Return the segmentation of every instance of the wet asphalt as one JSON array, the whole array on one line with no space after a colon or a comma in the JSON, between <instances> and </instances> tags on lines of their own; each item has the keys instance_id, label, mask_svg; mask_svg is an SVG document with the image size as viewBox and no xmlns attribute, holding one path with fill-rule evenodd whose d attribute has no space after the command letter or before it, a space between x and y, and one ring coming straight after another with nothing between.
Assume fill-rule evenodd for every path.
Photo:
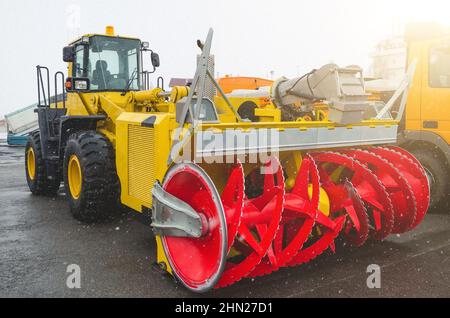
<instances>
[{"instance_id":1,"label":"wet asphalt","mask_svg":"<svg viewBox=\"0 0 450 318\"><path fill-rule=\"evenodd\" d=\"M189 297L406 297L450 297L450 210L428 215L423 223L414 231L400 236L393 236L383 242L370 243L359 249L338 245L336 254L326 253L313 262L297 268L283 269L268 276L253 280L246 279L231 287L200 296L190 293L168 276L164 276L151 265L155 262L156 249L151 229L139 223L131 215L125 215L103 224L87 225L74 220L70 215L63 191L55 198L32 196L28 190L24 174L23 149L0 145L0 297L168 297L172 298ZM67 268L71 264L78 264L81 270L81 289L69 289L66 284ZM366 281L368 276L367 267L372 264L381 266L381 289L368 289Z\"/></svg>"}]
</instances>

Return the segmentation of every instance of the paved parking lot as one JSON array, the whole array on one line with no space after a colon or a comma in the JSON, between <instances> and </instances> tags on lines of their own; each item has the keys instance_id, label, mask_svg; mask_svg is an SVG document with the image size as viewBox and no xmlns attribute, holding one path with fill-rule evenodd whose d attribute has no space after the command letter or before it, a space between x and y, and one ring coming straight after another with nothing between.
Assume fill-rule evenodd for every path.
<instances>
[{"instance_id":1,"label":"paved parking lot","mask_svg":"<svg viewBox=\"0 0 450 318\"><path fill-rule=\"evenodd\" d=\"M23 148L12 148L0 145L0 297L169 297L182 297L195 296L152 268L151 264L155 261L155 246L151 229L133 220L132 215L126 215L104 224L90 226L79 223L70 216L63 192L56 198L34 197L28 191L24 175ZM443 297L450 297L450 212L444 211L440 214L429 215L419 228L409 234L392 237L382 243L371 243L359 249L353 249L338 246L337 255L327 254L306 266L282 270L269 276L252 280L245 280L226 289L216 291L206 296L219 297ZM68 264L78 264L81 269L81 289L71 290L66 287L67 269ZM367 275L366 270L371 263L381 266L381 289L369 289L366 284Z\"/></svg>"}]
</instances>

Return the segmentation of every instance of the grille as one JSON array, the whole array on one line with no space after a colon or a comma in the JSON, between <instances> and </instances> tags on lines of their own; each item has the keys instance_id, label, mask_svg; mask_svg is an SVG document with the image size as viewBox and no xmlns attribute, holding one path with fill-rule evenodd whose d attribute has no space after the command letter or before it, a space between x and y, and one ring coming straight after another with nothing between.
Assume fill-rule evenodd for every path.
<instances>
[{"instance_id":1,"label":"grille","mask_svg":"<svg viewBox=\"0 0 450 318\"><path fill-rule=\"evenodd\" d=\"M129 125L128 130L128 194L151 205L152 198L151 191L155 181L155 170L154 149L154 129L145 127Z\"/></svg>"},{"instance_id":2,"label":"grille","mask_svg":"<svg viewBox=\"0 0 450 318\"><path fill-rule=\"evenodd\" d=\"M207 97L213 101L214 101L214 97L216 94L216 89L212 81L208 76L206 79L204 96ZM208 64L208 69L212 76L215 76L215 57L216 56L212 55L209 57ZM197 57L197 65L200 61L201 56L199 54Z\"/></svg>"}]
</instances>

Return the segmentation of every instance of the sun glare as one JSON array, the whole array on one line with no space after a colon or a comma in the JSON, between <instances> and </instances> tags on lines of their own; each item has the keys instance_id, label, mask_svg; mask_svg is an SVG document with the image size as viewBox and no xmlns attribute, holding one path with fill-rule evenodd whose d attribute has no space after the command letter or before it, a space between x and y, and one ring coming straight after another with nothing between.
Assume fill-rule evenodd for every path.
<instances>
[{"instance_id":1,"label":"sun glare","mask_svg":"<svg viewBox=\"0 0 450 318\"><path fill-rule=\"evenodd\" d=\"M450 13L450 1L432 0L425 2L421 0L415 0L411 1L395 1L396 11L397 15L403 18L403 23L420 22L435 22L440 24L445 27L446 26L450 26L449 11Z\"/></svg>"}]
</instances>

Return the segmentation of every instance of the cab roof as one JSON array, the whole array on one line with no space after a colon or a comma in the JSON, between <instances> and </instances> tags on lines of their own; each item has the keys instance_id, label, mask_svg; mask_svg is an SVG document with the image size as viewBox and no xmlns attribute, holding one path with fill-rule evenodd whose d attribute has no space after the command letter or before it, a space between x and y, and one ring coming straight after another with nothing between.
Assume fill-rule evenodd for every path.
<instances>
[{"instance_id":1,"label":"cab roof","mask_svg":"<svg viewBox=\"0 0 450 318\"><path fill-rule=\"evenodd\" d=\"M140 41L140 39L138 38L133 37L116 35L114 31L114 27L110 26L108 26L107 25L105 34L94 33L90 34L86 34L82 36L79 37L71 42L70 43L69 45L73 45L78 42L82 40L83 38L88 37L90 38L96 36L101 36L114 38L127 39L132 40L136 40Z\"/></svg>"}]
</instances>

